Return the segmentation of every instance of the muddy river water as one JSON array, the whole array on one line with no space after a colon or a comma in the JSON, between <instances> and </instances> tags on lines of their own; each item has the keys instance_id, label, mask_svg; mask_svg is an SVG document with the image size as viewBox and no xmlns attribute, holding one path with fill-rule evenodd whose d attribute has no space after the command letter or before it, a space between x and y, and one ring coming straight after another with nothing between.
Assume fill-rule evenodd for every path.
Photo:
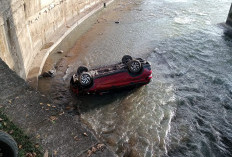
<instances>
[{"instance_id":1,"label":"muddy river water","mask_svg":"<svg viewBox=\"0 0 232 157\"><path fill-rule=\"evenodd\" d=\"M52 78L40 78L38 89L49 96L52 100L67 112L74 115L78 114L85 123L106 143L120 156L130 156L134 157L141 156L198 156L214 157L232 156L232 39L225 34L220 24L226 20L231 1L227 0L139 0L116 0L115 2L91 18L90 22L85 22L81 27L90 29L81 29L83 33L69 52L62 54L51 54L46 64L56 66L56 76ZM141 88L98 96L91 96L75 97L69 90L69 83L71 75L75 73L78 65L85 65L90 68L119 62L124 54L145 58L152 63L153 79L151 83ZM118 25L114 21L119 21Z\"/></svg>"}]
</instances>

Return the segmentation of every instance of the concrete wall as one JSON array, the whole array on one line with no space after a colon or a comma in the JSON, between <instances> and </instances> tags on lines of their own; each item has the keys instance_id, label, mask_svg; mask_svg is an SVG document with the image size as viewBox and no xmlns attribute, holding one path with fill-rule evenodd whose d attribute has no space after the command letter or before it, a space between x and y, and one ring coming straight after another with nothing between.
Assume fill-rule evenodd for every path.
<instances>
[{"instance_id":1,"label":"concrete wall","mask_svg":"<svg viewBox=\"0 0 232 157\"><path fill-rule=\"evenodd\" d=\"M34 57L39 53L41 48L63 27L66 27L68 22L78 17L88 13L86 10L90 10L95 8L95 6L103 4L104 0L0 0L0 58L12 69L20 76L26 80L31 65L34 61Z\"/></svg>"},{"instance_id":2,"label":"concrete wall","mask_svg":"<svg viewBox=\"0 0 232 157\"><path fill-rule=\"evenodd\" d=\"M226 23L228 25L232 27L232 3L230 9Z\"/></svg>"}]
</instances>

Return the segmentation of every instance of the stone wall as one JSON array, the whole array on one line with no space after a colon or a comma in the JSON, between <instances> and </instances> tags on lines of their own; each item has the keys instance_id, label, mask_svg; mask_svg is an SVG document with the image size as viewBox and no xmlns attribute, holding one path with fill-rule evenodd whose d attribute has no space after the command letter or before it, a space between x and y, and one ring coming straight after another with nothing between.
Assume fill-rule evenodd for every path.
<instances>
[{"instance_id":1,"label":"stone wall","mask_svg":"<svg viewBox=\"0 0 232 157\"><path fill-rule=\"evenodd\" d=\"M70 27L66 25L70 21L77 18L79 16L83 16L83 14L87 14L86 10L90 10L96 8L94 6L103 5L104 0L0 0L0 58L12 69L20 76L26 80L31 65L33 62L35 56L39 53L41 48L59 31L61 27Z\"/></svg>"}]
</instances>

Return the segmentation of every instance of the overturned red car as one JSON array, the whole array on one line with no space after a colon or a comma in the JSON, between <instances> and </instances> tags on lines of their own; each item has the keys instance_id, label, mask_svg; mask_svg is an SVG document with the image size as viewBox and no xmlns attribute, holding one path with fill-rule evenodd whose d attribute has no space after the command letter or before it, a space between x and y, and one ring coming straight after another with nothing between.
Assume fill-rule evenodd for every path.
<instances>
[{"instance_id":1,"label":"overturned red car","mask_svg":"<svg viewBox=\"0 0 232 157\"><path fill-rule=\"evenodd\" d=\"M100 94L114 90L120 89L128 87L135 87L147 84L149 83L152 77L152 74L151 67L150 63L145 60L141 58L133 58L129 55L125 55L120 63L115 64L94 69L88 70L88 68L84 66L80 66L77 70L77 73L72 76L70 83L70 87L73 92L79 95L82 94Z\"/></svg>"}]
</instances>

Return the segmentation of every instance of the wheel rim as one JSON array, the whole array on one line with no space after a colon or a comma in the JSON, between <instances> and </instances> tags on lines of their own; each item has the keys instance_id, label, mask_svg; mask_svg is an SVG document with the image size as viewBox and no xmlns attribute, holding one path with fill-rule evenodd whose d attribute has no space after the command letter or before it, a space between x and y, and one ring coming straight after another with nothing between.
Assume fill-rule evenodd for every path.
<instances>
[{"instance_id":1,"label":"wheel rim","mask_svg":"<svg viewBox=\"0 0 232 157\"><path fill-rule=\"evenodd\" d=\"M89 74L83 74L81 77L81 82L83 85L87 85L90 84L91 80L91 78Z\"/></svg>"},{"instance_id":2,"label":"wheel rim","mask_svg":"<svg viewBox=\"0 0 232 157\"><path fill-rule=\"evenodd\" d=\"M140 66L139 62L135 61L133 62L132 62L130 67L133 72L138 72L140 70Z\"/></svg>"}]
</instances>

